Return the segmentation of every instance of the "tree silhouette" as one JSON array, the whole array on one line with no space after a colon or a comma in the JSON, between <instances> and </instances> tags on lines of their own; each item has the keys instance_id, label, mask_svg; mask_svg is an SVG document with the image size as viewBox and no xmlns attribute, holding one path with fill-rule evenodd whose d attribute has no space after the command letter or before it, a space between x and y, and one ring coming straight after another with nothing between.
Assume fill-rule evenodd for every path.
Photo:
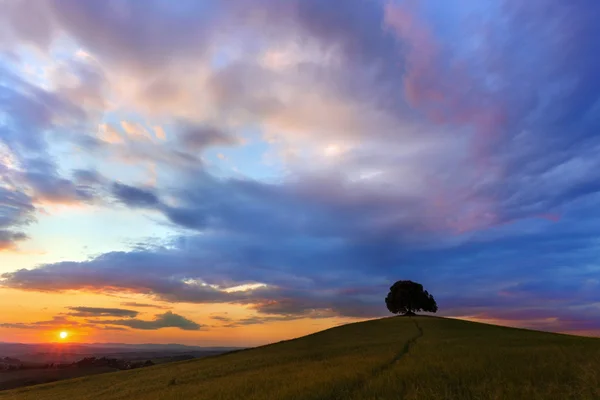
<instances>
[{"instance_id":1,"label":"tree silhouette","mask_svg":"<svg viewBox=\"0 0 600 400\"><path fill-rule=\"evenodd\" d=\"M390 288L390 291L385 299L386 305L389 311L395 314L401 313L407 316L415 315L415 311L422 311L435 313L438 309L436 302L433 296L426 291L421 284L407 280L396 281Z\"/></svg>"}]
</instances>

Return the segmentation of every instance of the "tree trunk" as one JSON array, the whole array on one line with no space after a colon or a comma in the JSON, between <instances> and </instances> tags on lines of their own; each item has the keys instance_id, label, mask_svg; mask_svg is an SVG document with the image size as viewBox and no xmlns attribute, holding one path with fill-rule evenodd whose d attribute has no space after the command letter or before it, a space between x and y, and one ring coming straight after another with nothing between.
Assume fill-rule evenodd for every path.
<instances>
[{"instance_id":1,"label":"tree trunk","mask_svg":"<svg viewBox=\"0 0 600 400\"><path fill-rule=\"evenodd\" d=\"M407 312L402 315L405 316L416 316L416 314L415 313L411 311L407 311Z\"/></svg>"}]
</instances>

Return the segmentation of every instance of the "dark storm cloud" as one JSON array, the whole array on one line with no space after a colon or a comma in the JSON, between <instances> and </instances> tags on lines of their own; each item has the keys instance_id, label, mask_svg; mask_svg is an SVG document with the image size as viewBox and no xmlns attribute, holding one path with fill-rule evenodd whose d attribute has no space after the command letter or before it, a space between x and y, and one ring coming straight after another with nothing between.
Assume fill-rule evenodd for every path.
<instances>
[{"instance_id":1,"label":"dark storm cloud","mask_svg":"<svg viewBox=\"0 0 600 400\"><path fill-rule=\"evenodd\" d=\"M147 321L148 320L133 319L117 320L103 321L104 324L111 325L120 325L139 330L155 330L165 328L178 328L182 330L199 330L202 326L180 315L179 315L169 311L163 314L157 314L153 320Z\"/></svg>"},{"instance_id":2,"label":"dark storm cloud","mask_svg":"<svg viewBox=\"0 0 600 400\"><path fill-rule=\"evenodd\" d=\"M68 307L68 309L72 311L67 314L71 316L82 317L135 317L140 313L133 310L114 308L108 308L86 307L78 306L80 307Z\"/></svg>"}]
</instances>

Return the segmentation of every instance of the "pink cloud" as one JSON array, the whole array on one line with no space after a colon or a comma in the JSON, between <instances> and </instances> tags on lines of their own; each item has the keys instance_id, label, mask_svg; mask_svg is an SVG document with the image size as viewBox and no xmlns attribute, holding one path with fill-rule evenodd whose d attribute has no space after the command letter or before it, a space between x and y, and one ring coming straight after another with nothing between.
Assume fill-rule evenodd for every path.
<instances>
[{"instance_id":1,"label":"pink cloud","mask_svg":"<svg viewBox=\"0 0 600 400\"><path fill-rule=\"evenodd\" d=\"M166 134L164 130L161 126L154 126L155 137L161 140L166 140Z\"/></svg>"},{"instance_id":2,"label":"pink cloud","mask_svg":"<svg viewBox=\"0 0 600 400\"><path fill-rule=\"evenodd\" d=\"M473 196L471 187L474 182L502 179L504 172L502 166L494 165L488 157L508 120L504 102L496 93L486 87L467 61L458 55L454 48L438 39L430 27L418 15L418 3L408 1L401 5L388 3L385 8L384 25L407 45L405 71L403 76L404 96L409 105L438 125L449 125L467 128L456 132L458 141L463 132L474 132L469 141L465 168L459 171L463 184L445 182L442 178L430 177L433 192L433 213L438 218L431 218L437 226L441 223L458 233L484 228L499 223L496 200L479 195ZM484 72L488 73L488 67L484 61Z\"/></svg>"},{"instance_id":3,"label":"pink cloud","mask_svg":"<svg viewBox=\"0 0 600 400\"><path fill-rule=\"evenodd\" d=\"M390 3L386 5L384 23L396 36L407 44L406 71L403 78L406 98L409 104L426 115L431 121L441 124L469 125L474 127L479 135L487 136L498 132L498 128L506 122L505 107L492 92L481 88L485 86L480 83L465 59L456 56L453 46L444 44L436 38L429 26L419 18L417 11L417 3L407 2L400 5ZM479 88L475 93L473 88ZM442 62L449 59L449 63ZM489 136L486 140L492 140Z\"/></svg>"},{"instance_id":4,"label":"pink cloud","mask_svg":"<svg viewBox=\"0 0 600 400\"><path fill-rule=\"evenodd\" d=\"M384 23L401 38L407 41L411 46L408 51L407 64L407 70L404 80L406 96L412 106L421 106L427 101L443 101L445 96L439 89L429 84L430 78L435 76L435 64L438 57L439 49L435 39L425 25L409 10L407 5L401 6L389 3L385 8Z\"/></svg>"},{"instance_id":5,"label":"pink cloud","mask_svg":"<svg viewBox=\"0 0 600 400\"><path fill-rule=\"evenodd\" d=\"M119 143L123 143L123 139L120 133L110 124L101 124L99 127L99 135L100 139L108 143L114 144Z\"/></svg>"},{"instance_id":6,"label":"pink cloud","mask_svg":"<svg viewBox=\"0 0 600 400\"><path fill-rule=\"evenodd\" d=\"M123 130L128 136L130 138L135 140L144 139L152 139L152 137L145 127L138 123L127 121L121 121L121 126Z\"/></svg>"},{"instance_id":7,"label":"pink cloud","mask_svg":"<svg viewBox=\"0 0 600 400\"><path fill-rule=\"evenodd\" d=\"M547 213L545 214L539 215L539 218L542 218L553 222L557 222L560 221L561 217L561 215L560 214L552 213Z\"/></svg>"}]
</instances>

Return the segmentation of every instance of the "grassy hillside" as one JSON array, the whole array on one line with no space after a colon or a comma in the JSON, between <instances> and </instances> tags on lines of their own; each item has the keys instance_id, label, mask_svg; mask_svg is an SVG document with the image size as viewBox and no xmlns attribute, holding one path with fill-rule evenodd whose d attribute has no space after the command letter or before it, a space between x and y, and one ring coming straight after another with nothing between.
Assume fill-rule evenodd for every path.
<instances>
[{"instance_id":1,"label":"grassy hillside","mask_svg":"<svg viewBox=\"0 0 600 400\"><path fill-rule=\"evenodd\" d=\"M165 400L174 399L474 399L600 399L600 340L493 326L449 319L426 317L405 318L395 317L342 326L294 340L215 357L82 378L0 393L0 400L129 399Z\"/></svg>"}]
</instances>

